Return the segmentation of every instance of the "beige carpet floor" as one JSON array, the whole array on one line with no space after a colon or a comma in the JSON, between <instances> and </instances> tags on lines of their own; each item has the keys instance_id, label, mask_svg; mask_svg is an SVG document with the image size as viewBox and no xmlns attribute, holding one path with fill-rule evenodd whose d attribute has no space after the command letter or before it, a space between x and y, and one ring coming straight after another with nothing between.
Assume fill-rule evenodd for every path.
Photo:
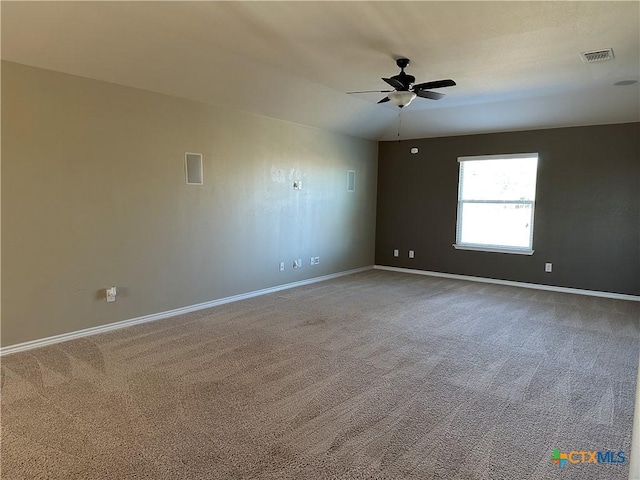
<instances>
[{"instance_id":1,"label":"beige carpet floor","mask_svg":"<svg viewBox=\"0 0 640 480\"><path fill-rule=\"evenodd\" d=\"M627 479L638 358L640 304L628 302L378 271L369 271L182 316L2 357L2 479L505 479ZM555 466L550 460L553 450L625 451L625 464Z\"/></svg>"}]
</instances>

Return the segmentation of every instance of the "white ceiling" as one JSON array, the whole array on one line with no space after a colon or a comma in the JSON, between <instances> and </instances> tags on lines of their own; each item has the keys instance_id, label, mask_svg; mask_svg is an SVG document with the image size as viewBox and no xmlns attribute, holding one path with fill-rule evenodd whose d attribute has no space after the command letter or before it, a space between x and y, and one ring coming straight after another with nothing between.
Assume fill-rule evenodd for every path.
<instances>
[{"instance_id":1,"label":"white ceiling","mask_svg":"<svg viewBox=\"0 0 640 480\"><path fill-rule=\"evenodd\" d=\"M402 111L401 138L428 137L526 129L640 121L640 85L614 86L614 82L640 79L640 2L610 2L249 2L2 2L2 59L187 98L371 139L397 139L399 109L390 103L375 104L384 94L345 95L345 91L387 89L381 79L398 73L394 58L404 55L412 60L407 72L414 75L417 83L452 77L459 85L439 90L447 96L440 101L417 99ZM591 64L582 63L580 52L613 47L616 60Z\"/></svg>"}]
</instances>

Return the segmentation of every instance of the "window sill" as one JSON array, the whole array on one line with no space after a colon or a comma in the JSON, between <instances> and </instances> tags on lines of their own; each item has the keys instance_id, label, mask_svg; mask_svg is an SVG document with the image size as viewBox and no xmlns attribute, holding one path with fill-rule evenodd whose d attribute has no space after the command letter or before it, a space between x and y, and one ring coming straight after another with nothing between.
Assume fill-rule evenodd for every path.
<instances>
[{"instance_id":1,"label":"window sill","mask_svg":"<svg viewBox=\"0 0 640 480\"><path fill-rule=\"evenodd\" d=\"M476 245L454 244L453 243L453 247L458 250L465 250L486 252L495 253L502 253L524 255L532 255L535 251L531 249L521 248L493 247L493 246Z\"/></svg>"}]
</instances>

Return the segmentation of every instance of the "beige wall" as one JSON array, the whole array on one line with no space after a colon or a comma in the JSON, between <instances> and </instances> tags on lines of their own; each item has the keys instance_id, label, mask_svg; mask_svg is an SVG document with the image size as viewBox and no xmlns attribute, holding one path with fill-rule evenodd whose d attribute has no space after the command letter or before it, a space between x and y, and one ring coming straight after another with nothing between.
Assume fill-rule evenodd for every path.
<instances>
[{"instance_id":1,"label":"beige wall","mask_svg":"<svg viewBox=\"0 0 640 480\"><path fill-rule=\"evenodd\" d=\"M2 63L2 346L9 345L204 302L233 295L373 264L376 197L377 143L245 113L130 88L11 63ZM205 186L187 186L184 179L184 151L204 153ZM103 288L117 285L121 293L116 303L105 303ZM356 193L346 192L346 170L356 170ZM292 271L291 262L301 256L305 266ZM303 191L294 191L292 180L303 180ZM321 257L319 266L309 266L311 255ZM278 272L279 261L286 261L286 272Z\"/></svg>"}]
</instances>

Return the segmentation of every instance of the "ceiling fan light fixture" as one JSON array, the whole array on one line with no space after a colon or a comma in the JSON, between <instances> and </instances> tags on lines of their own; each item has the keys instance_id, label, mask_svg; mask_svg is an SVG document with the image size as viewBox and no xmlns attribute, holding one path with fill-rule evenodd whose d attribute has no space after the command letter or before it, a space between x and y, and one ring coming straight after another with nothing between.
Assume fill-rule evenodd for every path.
<instances>
[{"instance_id":1,"label":"ceiling fan light fixture","mask_svg":"<svg viewBox=\"0 0 640 480\"><path fill-rule=\"evenodd\" d=\"M417 95L413 92L409 91L395 91L388 94L389 100L397 106L401 108L409 105Z\"/></svg>"}]
</instances>

